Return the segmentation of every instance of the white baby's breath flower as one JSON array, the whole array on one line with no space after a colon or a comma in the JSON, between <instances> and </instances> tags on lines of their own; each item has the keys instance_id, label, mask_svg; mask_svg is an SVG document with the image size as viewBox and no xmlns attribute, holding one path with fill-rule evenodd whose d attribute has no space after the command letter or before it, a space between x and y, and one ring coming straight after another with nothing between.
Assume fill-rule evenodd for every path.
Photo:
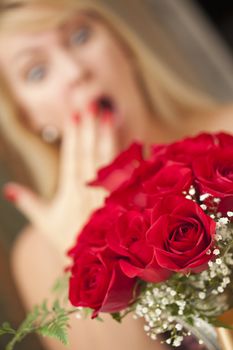
<instances>
[{"instance_id":1,"label":"white baby's breath flower","mask_svg":"<svg viewBox=\"0 0 233 350\"><path fill-rule=\"evenodd\" d=\"M191 200L192 200L192 197L190 195L186 195L185 198Z\"/></svg>"},{"instance_id":2,"label":"white baby's breath flower","mask_svg":"<svg viewBox=\"0 0 233 350\"><path fill-rule=\"evenodd\" d=\"M175 347L179 347L181 344L181 342L176 339L173 341L173 346Z\"/></svg>"},{"instance_id":3,"label":"white baby's breath flower","mask_svg":"<svg viewBox=\"0 0 233 350\"><path fill-rule=\"evenodd\" d=\"M202 292L201 292L198 294L200 299L203 300L205 299L206 295L206 293Z\"/></svg>"},{"instance_id":4,"label":"white baby's breath flower","mask_svg":"<svg viewBox=\"0 0 233 350\"><path fill-rule=\"evenodd\" d=\"M229 284L230 282L230 278L228 277L224 277L223 280L224 284Z\"/></svg>"},{"instance_id":5,"label":"white baby's breath flower","mask_svg":"<svg viewBox=\"0 0 233 350\"><path fill-rule=\"evenodd\" d=\"M211 195L208 193L204 193L206 194L203 194L199 197L200 201L203 201L209 197Z\"/></svg>"},{"instance_id":6,"label":"white baby's breath flower","mask_svg":"<svg viewBox=\"0 0 233 350\"><path fill-rule=\"evenodd\" d=\"M222 259L218 258L219 259L215 259L217 260L215 261L217 265L221 265L222 263Z\"/></svg>"},{"instance_id":7,"label":"white baby's breath flower","mask_svg":"<svg viewBox=\"0 0 233 350\"><path fill-rule=\"evenodd\" d=\"M145 314L148 312L148 308L146 307L145 306L142 310L142 313Z\"/></svg>"},{"instance_id":8,"label":"white baby's breath flower","mask_svg":"<svg viewBox=\"0 0 233 350\"><path fill-rule=\"evenodd\" d=\"M227 217L224 217L220 218L218 222L221 224L225 225L228 224L229 220Z\"/></svg>"},{"instance_id":9,"label":"white baby's breath flower","mask_svg":"<svg viewBox=\"0 0 233 350\"><path fill-rule=\"evenodd\" d=\"M215 255L219 255L220 254L220 250L218 249L214 249L213 254Z\"/></svg>"},{"instance_id":10,"label":"white baby's breath flower","mask_svg":"<svg viewBox=\"0 0 233 350\"><path fill-rule=\"evenodd\" d=\"M175 328L179 331L181 331L183 327L182 326L181 324L177 323L175 326Z\"/></svg>"},{"instance_id":11,"label":"white baby's breath flower","mask_svg":"<svg viewBox=\"0 0 233 350\"><path fill-rule=\"evenodd\" d=\"M223 287L219 286L217 289L219 293L223 293L224 291Z\"/></svg>"},{"instance_id":12,"label":"white baby's breath flower","mask_svg":"<svg viewBox=\"0 0 233 350\"><path fill-rule=\"evenodd\" d=\"M191 187L189 191L189 193L191 196L195 195L196 191L195 191L194 187Z\"/></svg>"},{"instance_id":13,"label":"white baby's breath flower","mask_svg":"<svg viewBox=\"0 0 233 350\"><path fill-rule=\"evenodd\" d=\"M201 204L200 206L204 211L208 208L207 207L205 204Z\"/></svg>"},{"instance_id":14,"label":"white baby's breath flower","mask_svg":"<svg viewBox=\"0 0 233 350\"><path fill-rule=\"evenodd\" d=\"M210 292L214 295L217 295L218 293L218 291L216 290L212 290L212 292Z\"/></svg>"},{"instance_id":15,"label":"white baby's breath flower","mask_svg":"<svg viewBox=\"0 0 233 350\"><path fill-rule=\"evenodd\" d=\"M168 319L168 320L170 323L174 321L174 317L173 316L169 316Z\"/></svg>"},{"instance_id":16,"label":"white baby's breath flower","mask_svg":"<svg viewBox=\"0 0 233 350\"><path fill-rule=\"evenodd\" d=\"M156 296L157 296L159 291L158 288L154 288L153 291L153 295Z\"/></svg>"},{"instance_id":17,"label":"white baby's breath flower","mask_svg":"<svg viewBox=\"0 0 233 350\"><path fill-rule=\"evenodd\" d=\"M210 271L210 277L213 278L217 276L215 275L217 275L215 271Z\"/></svg>"},{"instance_id":18,"label":"white baby's breath flower","mask_svg":"<svg viewBox=\"0 0 233 350\"><path fill-rule=\"evenodd\" d=\"M223 239L222 235L218 234L217 233L215 237L216 241L219 241ZM217 224L218 224L218 223L217 222Z\"/></svg>"},{"instance_id":19,"label":"white baby's breath flower","mask_svg":"<svg viewBox=\"0 0 233 350\"><path fill-rule=\"evenodd\" d=\"M165 305L169 304L169 302L167 298L163 298L162 300L162 304Z\"/></svg>"},{"instance_id":20,"label":"white baby's breath flower","mask_svg":"<svg viewBox=\"0 0 233 350\"><path fill-rule=\"evenodd\" d=\"M178 336L174 339L173 344L173 346L178 347L180 346L182 341L183 341L183 337L182 336Z\"/></svg>"},{"instance_id":21,"label":"white baby's breath flower","mask_svg":"<svg viewBox=\"0 0 233 350\"><path fill-rule=\"evenodd\" d=\"M213 199L213 202L217 204L220 203L220 198L217 198L217 197Z\"/></svg>"},{"instance_id":22,"label":"white baby's breath flower","mask_svg":"<svg viewBox=\"0 0 233 350\"><path fill-rule=\"evenodd\" d=\"M155 315L158 316L160 316L162 312L161 309L157 308L155 311Z\"/></svg>"}]
</instances>

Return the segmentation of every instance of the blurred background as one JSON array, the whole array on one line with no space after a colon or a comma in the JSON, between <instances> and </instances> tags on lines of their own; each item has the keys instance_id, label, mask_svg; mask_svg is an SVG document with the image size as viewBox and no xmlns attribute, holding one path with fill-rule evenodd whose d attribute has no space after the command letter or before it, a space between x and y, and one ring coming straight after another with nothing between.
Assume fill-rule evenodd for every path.
<instances>
[{"instance_id":1,"label":"blurred background","mask_svg":"<svg viewBox=\"0 0 233 350\"><path fill-rule=\"evenodd\" d=\"M192 65L194 73L198 70L200 76L205 76L202 83L216 96L221 100L226 101L232 100L233 92L233 2L226 0L148 0L145 2L151 19L155 24L161 21L166 30L171 33L174 37L175 42L179 44L185 52L187 61L192 58ZM0 195L0 323L7 320L16 327L20 324L24 316L24 311L11 274L10 265L10 254L13 243L21 229L26 223L24 218L8 203ZM43 350L42 346L35 336L29 338L15 348L20 350ZM1 154L2 150L0 148L0 187L12 177L6 164L1 161ZM4 350L7 339L0 337L0 350ZM145 33L138 33L142 35L154 36L154 33L148 33L145 29ZM141 28L136 29L143 31L146 24L141 22ZM117 10L118 0L112 0ZM174 58L169 56L169 48L167 60ZM133 12L134 1L132 0L132 14ZM124 17L124 5L121 10ZM184 27L189 29L188 35ZM185 68L185 65L179 64Z\"/></svg>"},{"instance_id":2,"label":"blurred background","mask_svg":"<svg viewBox=\"0 0 233 350\"><path fill-rule=\"evenodd\" d=\"M220 2L216 0L195 0L194 2L199 6L204 13L214 26L215 28L228 45L233 49L233 5L231 1L224 0Z\"/></svg>"}]
</instances>

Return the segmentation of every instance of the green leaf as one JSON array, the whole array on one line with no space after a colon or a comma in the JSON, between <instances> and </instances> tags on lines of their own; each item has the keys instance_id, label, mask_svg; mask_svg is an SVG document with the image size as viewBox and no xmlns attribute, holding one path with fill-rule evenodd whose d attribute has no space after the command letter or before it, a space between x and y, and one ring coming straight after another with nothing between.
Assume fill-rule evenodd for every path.
<instances>
[{"instance_id":1,"label":"green leaf","mask_svg":"<svg viewBox=\"0 0 233 350\"><path fill-rule=\"evenodd\" d=\"M58 299L56 299L53 303L52 309L54 310L52 311L58 312L63 310L63 309L60 305L60 303Z\"/></svg>"},{"instance_id":2,"label":"green leaf","mask_svg":"<svg viewBox=\"0 0 233 350\"><path fill-rule=\"evenodd\" d=\"M122 322L122 318L120 313L118 312L114 313L111 313L112 318L118 322L121 323Z\"/></svg>"},{"instance_id":3,"label":"green leaf","mask_svg":"<svg viewBox=\"0 0 233 350\"><path fill-rule=\"evenodd\" d=\"M86 318L92 315L93 311L93 309L89 308L84 308L83 311L84 318Z\"/></svg>"},{"instance_id":4,"label":"green leaf","mask_svg":"<svg viewBox=\"0 0 233 350\"><path fill-rule=\"evenodd\" d=\"M65 275L57 284L55 289L57 292L63 290L63 294L59 300L57 296L57 298L49 307L46 299L41 304L34 307L32 311L28 314L17 330L15 330L11 327L9 323L4 323L0 328L0 336L4 334L9 334L13 335L13 336L6 347L6 350L13 350L16 344L22 341L28 334L32 333L36 333L45 336L51 337L61 341L64 345L68 345L68 340L69 316L74 313L77 312L77 308L65 307L64 302L64 293L67 300L67 286L69 276ZM93 312L91 310L87 312Z\"/></svg>"},{"instance_id":5,"label":"green leaf","mask_svg":"<svg viewBox=\"0 0 233 350\"><path fill-rule=\"evenodd\" d=\"M40 315L39 306L35 306L32 312L29 313L26 318L22 323L19 328L18 332L23 330L27 332L32 328L35 322L39 316Z\"/></svg>"},{"instance_id":6,"label":"green leaf","mask_svg":"<svg viewBox=\"0 0 233 350\"><path fill-rule=\"evenodd\" d=\"M13 336L16 332L11 326L8 322L5 322L1 325L0 330L0 336L7 334L13 334Z\"/></svg>"},{"instance_id":7,"label":"green leaf","mask_svg":"<svg viewBox=\"0 0 233 350\"><path fill-rule=\"evenodd\" d=\"M54 323L54 325L42 328L37 331L37 333L45 337L51 337L56 339L60 341L65 345L69 345L68 338L67 330L66 326L62 325L64 326L56 325Z\"/></svg>"},{"instance_id":8,"label":"green leaf","mask_svg":"<svg viewBox=\"0 0 233 350\"><path fill-rule=\"evenodd\" d=\"M45 313L48 313L49 312L47 304L47 300L44 300L41 306L41 310Z\"/></svg>"},{"instance_id":9,"label":"green leaf","mask_svg":"<svg viewBox=\"0 0 233 350\"><path fill-rule=\"evenodd\" d=\"M70 273L67 273L62 276L62 277L57 279L52 288L52 292L57 294L60 295L66 293L67 293L68 288L68 284L70 275Z\"/></svg>"}]
</instances>

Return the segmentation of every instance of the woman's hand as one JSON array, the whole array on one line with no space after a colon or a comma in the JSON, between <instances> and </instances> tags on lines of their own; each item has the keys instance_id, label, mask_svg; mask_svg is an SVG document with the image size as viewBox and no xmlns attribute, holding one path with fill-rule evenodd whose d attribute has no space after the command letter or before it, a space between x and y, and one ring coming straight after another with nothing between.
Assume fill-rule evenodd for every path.
<instances>
[{"instance_id":1,"label":"woman's hand","mask_svg":"<svg viewBox=\"0 0 233 350\"><path fill-rule=\"evenodd\" d=\"M65 128L61 150L60 171L58 178L58 186L57 191L52 200L48 202L41 198L30 190L20 185L13 183L9 183L4 186L4 193L6 198L14 202L16 206L30 221L37 231L46 236L46 237L65 257L65 252L72 244L78 232L87 220L92 211L101 205L105 194L103 190L98 188L87 187L85 184L93 178L98 167L107 164L113 157L115 153L115 145L114 124L112 116L106 113L101 116L94 116L90 111L81 117L75 116L68 120ZM43 162L41 170L43 172Z\"/></svg>"}]
</instances>

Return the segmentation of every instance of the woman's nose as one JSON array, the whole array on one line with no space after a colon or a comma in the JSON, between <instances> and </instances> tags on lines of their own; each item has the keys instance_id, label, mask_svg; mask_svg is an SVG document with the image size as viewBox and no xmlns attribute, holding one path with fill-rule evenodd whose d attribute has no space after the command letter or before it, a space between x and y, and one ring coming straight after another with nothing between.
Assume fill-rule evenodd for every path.
<instances>
[{"instance_id":1,"label":"woman's nose","mask_svg":"<svg viewBox=\"0 0 233 350\"><path fill-rule=\"evenodd\" d=\"M88 78L90 74L88 68L85 63L80 60L71 53L67 52L68 53L63 53L60 58L61 60L61 69L60 73L66 81L66 83L71 84L69 85L80 84L83 82Z\"/></svg>"}]
</instances>

